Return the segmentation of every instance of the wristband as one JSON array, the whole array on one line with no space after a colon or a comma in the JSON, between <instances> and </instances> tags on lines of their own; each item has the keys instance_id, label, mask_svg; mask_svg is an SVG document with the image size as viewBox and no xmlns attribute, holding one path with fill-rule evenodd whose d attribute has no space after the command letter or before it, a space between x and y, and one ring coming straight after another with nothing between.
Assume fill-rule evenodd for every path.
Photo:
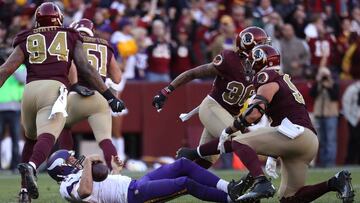
<instances>
[{"instance_id":1,"label":"wristband","mask_svg":"<svg viewBox=\"0 0 360 203\"><path fill-rule=\"evenodd\" d=\"M172 85L168 85L168 86L162 89L161 92L163 95L167 95L171 93L171 92L175 90L175 89Z\"/></svg>"},{"instance_id":2,"label":"wristband","mask_svg":"<svg viewBox=\"0 0 360 203\"><path fill-rule=\"evenodd\" d=\"M103 97L107 100L110 101L108 100L114 99L114 96L110 90L111 89L107 89L106 91L102 93Z\"/></svg>"}]
</instances>

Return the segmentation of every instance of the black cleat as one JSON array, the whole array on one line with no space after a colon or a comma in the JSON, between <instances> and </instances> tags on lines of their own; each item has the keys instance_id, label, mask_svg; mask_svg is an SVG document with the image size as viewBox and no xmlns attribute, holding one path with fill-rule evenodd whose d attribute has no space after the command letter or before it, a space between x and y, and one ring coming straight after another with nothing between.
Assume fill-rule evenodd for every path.
<instances>
[{"instance_id":1,"label":"black cleat","mask_svg":"<svg viewBox=\"0 0 360 203\"><path fill-rule=\"evenodd\" d=\"M231 200L235 202L237 198L238 198L242 195L252 186L254 182L254 178L252 177L250 173L248 173L248 174L242 177L239 181L235 181L233 180L229 183L228 188L228 194L231 199Z\"/></svg>"},{"instance_id":2,"label":"black cleat","mask_svg":"<svg viewBox=\"0 0 360 203\"><path fill-rule=\"evenodd\" d=\"M351 184L351 174L349 171L345 170L344 170L340 172L339 172L333 177L328 181L328 186L338 192L338 197L340 200L341 198L343 203L350 203L354 201L354 198L355 194Z\"/></svg>"},{"instance_id":3,"label":"black cleat","mask_svg":"<svg viewBox=\"0 0 360 203\"><path fill-rule=\"evenodd\" d=\"M18 169L21 174L25 177L26 183L26 188L31 199L37 199L39 195L36 180L37 182L36 171L30 164L26 163L21 163L18 165Z\"/></svg>"},{"instance_id":4,"label":"black cleat","mask_svg":"<svg viewBox=\"0 0 360 203\"><path fill-rule=\"evenodd\" d=\"M19 193L18 198L19 196L18 202L21 203L31 203L31 198L29 196L28 192L25 190L21 190Z\"/></svg>"},{"instance_id":5,"label":"black cleat","mask_svg":"<svg viewBox=\"0 0 360 203\"><path fill-rule=\"evenodd\" d=\"M269 180L264 176L261 176L254 179L254 185L250 190L249 192L243 195L236 199L236 202L245 203L256 202L263 198L266 198L273 197L276 192L276 190L275 188Z\"/></svg>"},{"instance_id":6,"label":"black cleat","mask_svg":"<svg viewBox=\"0 0 360 203\"><path fill-rule=\"evenodd\" d=\"M200 157L197 153L197 151L198 150L189 148L183 147L179 149L178 150L176 153L176 159L185 158L189 159L189 160L193 161L198 158L200 158Z\"/></svg>"}]
</instances>

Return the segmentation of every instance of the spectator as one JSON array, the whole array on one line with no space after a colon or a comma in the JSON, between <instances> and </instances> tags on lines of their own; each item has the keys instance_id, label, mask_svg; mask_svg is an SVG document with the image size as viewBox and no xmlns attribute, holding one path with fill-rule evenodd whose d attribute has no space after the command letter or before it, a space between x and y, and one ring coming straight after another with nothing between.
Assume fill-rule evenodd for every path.
<instances>
[{"instance_id":1,"label":"spectator","mask_svg":"<svg viewBox=\"0 0 360 203\"><path fill-rule=\"evenodd\" d=\"M256 18L261 18L265 17L269 15L273 12L274 12L274 10L271 4L271 1L269 0L260 0L259 6L256 7L253 13L253 16Z\"/></svg>"},{"instance_id":2,"label":"spectator","mask_svg":"<svg viewBox=\"0 0 360 203\"><path fill-rule=\"evenodd\" d=\"M349 41L351 33L351 23L350 19L346 18L343 18L341 22L341 31L337 37L337 42L336 46L337 56L334 60L334 65L337 69L337 72L340 73L341 71L342 60L345 54L349 47Z\"/></svg>"},{"instance_id":3,"label":"spectator","mask_svg":"<svg viewBox=\"0 0 360 203\"><path fill-rule=\"evenodd\" d=\"M135 63L136 75L135 79L145 79L145 69L146 69L148 65L147 64L148 57L146 53L147 48L152 44L151 39L147 36L147 32L144 28L138 27L132 30L132 35L133 35L136 42L137 43L138 51L135 56Z\"/></svg>"},{"instance_id":4,"label":"spectator","mask_svg":"<svg viewBox=\"0 0 360 203\"><path fill-rule=\"evenodd\" d=\"M360 81L358 80L349 86L348 86L342 98L342 104L344 117L345 117L348 123L349 134L348 145L347 155L346 160L346 164L360 164L360 152L359 148L360 144L360 138L359 134L360 130L360 122L359 124L360 118Z\"/></svg>"},{"instance_id":5,"label":"spectator","mask_svg":"<svg viewBox=\"0 0 360 203\"><path fill-rule=\"evenodd\" d=\"M302 5L298 5L294 13L291 17L290 20L290 25L291 23L295 31L296 36L301 39L305 39L306 36L304 30L305 32L305 28L308 23L306 18L306 14L303 6Z\"/></svg>"},{"instance_id":6,"label":"spectator","mask_svg":"<svg viewBox=\"0 0 360 203\"><path fill-rule=\"evenodd\" d=\"M285 22L289 22L290 18L292 14L296 9L296 3L295 5L294 0L280 0L280 1L275 7L275 11L279 13L281 17Z\"/></svg>"},{"instance_id":7,"label":"spectator","mask_svg":"<svg viewBox=\"0 0 360 203\"><path fill-rule=\"evenodd\" d=\"M351 23L352 31L357 32L358 35L360 35L360 9L359 7L355 7L354 9L353 7L352 14L352 19Z\"/></svg>"},{"instance_id":8,"label":"spectator","mask_svg":"<svg viewBox=\"0 0 360 203\"><path fill-rule=\"evenodd\" d=\"M146 77L148 81L153 82L170 82L170 70L171 50L171 46L166 37L167 33L166 32L165 24L160 20L154 20L152 27L153 41L153 45L149 46L147 50L148 58L148 69Z\"/></svg>"},{"instance_id":9,"label":"spectator","mask_svg":"<svg viewBox=\"0 0 360 203\"><path fill-rule=\"evenodd\" d=\"M215 36L214 40L208 47L209 52L211 52L211 58L213 58L217 55L223 50L230 50L234 48L234 43L235 45L234 39L236 35L235 30L235 26L233 21L231 17L227 15L223 15L220 20L220 25L219 30L220 34L216 37Z\"/></svg>"},{"instance_id":10,"label":"spectator","mask_svg":"<svg viewBox=\"0 0 360 203\"><path fill-rule=\"evenodd\" d=\"M308 44L310 48L311 58L311 66L312 66L306 74L306 75L311 76L315 73L316 73L319 68L323 66L328 67L331 69L333 68L333 60L336 56L336 38L332 35L326 33L325 28L322 23L318 23L317 25L316 23L316 36L318 37L311 38L308 40ZM320 64L323 63L322 65Z\"/></svg>"},{"instance_id":11,"label":"spectator","mask_svg":"<svg viewBox=\"0 0 360 203\"><path fill-rule=\"evenodd\" d=\"M319 149L319 159L320 166L325 167L329 167L334 166L336 162L337 144L337 130L339 110L338 111L339 91L339 85L336 79L332 78L330 70L325 67L321 67L318 71L316 78L316 82L314 83L310 91L310 95L314 98L315 102L314 107L314 114L316 118L317 128L319 139L320 144Z\"/></svg>"},{"instance_id":12,"label":"spectator","mask_svg":"<svg viewBox=\"0 0 360 203\"><path fill-rule=\"evenodd\" d=\"M234 22L236 29L236 33L240 33L242 30L250 25L250 23L248 23L245 15L246 13L244 6L240 5L234 5L232 8L232 18L234 21Z\"/></svg>"},{"instance_id":13,"label":"spectator","mask_svg":"<svg viewBox=\"0 0 360 203\"><path fill-rule=\"evenodd\" d=\"M349 40L349 47L346 51L342 60L342 71L343 71L341 75L342 79L360 79L360 64L358 58L360 51L360 45L359 38L356 32L352 32L350 35Z\"/></svg>"},{"instance_id":14,"label":"spectator","mask_svg":"<svg viewBox=\"0 0 360 203\"><path fill-rule=\"evenodd\" d=\"M196 60L195 55L190 42L188 34L184 28L180 28L178 32L177 42L173 49L172 53L171 72L171 78L173 79L175 78L183 72L190 69L196 65Z\"/></svg>"},{"instance_id":15,"label":"spectator","mask_svg":"<svg viewBox=\"0 0 360 203\"><path fill-rule=\"evenodd\" d=\"M22 65L4 84L0 90L0 148L1 146L1 142L4 136L6 127L8 127L12 142L12 158L10 168L13 172L17 170L17 166L19 162L19 140L21 135L20 112L20 103L24 86L26 75L25 67ZM0 65L4 63L4 59L0 57ZM0 161L0 170L1 168L1 159Z\"/></svg>"},{"instance_id":16,"label":"spectator","mask_svg":"<svg viewBox=\"0 0 360 203\"><path fill-rule=\"evenodd\" d=\"M326 32L329 33L336 35L336 36L339 35L340 31L340 20L339 18L334 11L333 7L331 5L327 4L325 7L325 9L323 15Z\"/></svg>"},{"instance_id":17,"label":"spectator","mask_svg":"<svg viewBox=\"0 0 360 203\"><path fill-rule=\"evenodd\" d=\"M309 65L310 59L310 55L309 50L304 42L295 36L293 27L289 24L285 24L282 28L283 37L280 41L281 52L282 68L284 73L288 73L293 79L299 79L303 77L304 72L305 68Z\"/></svg>"},{"instance_id":18,"label":"spectator","mask_svg":"<svg viewBox=\"0 0 360 203\"><path fill-rule=\"evenodd\" d=\"M281 28L283 25L283 20L282 20L280 15L276 12L274 12L270 14L268 18L269 18L269 22L265 25L264 29L271 39L271 45L277 49L277 50L281 51L281 48L279 40L280 40L282 34L281 32Z\"/></svg>"}]
</instances>

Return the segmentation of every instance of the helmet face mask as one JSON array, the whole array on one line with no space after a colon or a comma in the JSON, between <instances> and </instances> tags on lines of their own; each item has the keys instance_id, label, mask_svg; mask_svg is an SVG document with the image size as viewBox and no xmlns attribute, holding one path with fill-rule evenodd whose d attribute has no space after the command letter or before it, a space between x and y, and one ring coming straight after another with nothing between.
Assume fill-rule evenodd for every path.
<instances>
[{"instance_id":1,"label":"helmet face mask","mask_svg":"<svg viewBox=\"0 0 360 203\"><path fill-rule=\"evenodd\" d=\"M35 26L36 28L40 27L49 26L62 26L63 22L63 15L61 11L58 6L54 3L50 2L46 2L44 3L43 3L36 9L35 14L35 22L36 22Z\"/></svg>"},{"instance_id":2,"label":"helmet face mask","mask_svg":"<svg viewBox=\"0 0 360 203\"><path fill-rule=\"evenodd\" d=\"M47 162L47 171L50 176L55 180L58 182L62 181L65 177L71 174L77 173L78 171L83 169L83 167L82 163L86 157L82 156L78 159L73 158L74 162L69 159L75 155L74 151L62 150L58 150L51 155Z\"/></svg>"}]
</instances>

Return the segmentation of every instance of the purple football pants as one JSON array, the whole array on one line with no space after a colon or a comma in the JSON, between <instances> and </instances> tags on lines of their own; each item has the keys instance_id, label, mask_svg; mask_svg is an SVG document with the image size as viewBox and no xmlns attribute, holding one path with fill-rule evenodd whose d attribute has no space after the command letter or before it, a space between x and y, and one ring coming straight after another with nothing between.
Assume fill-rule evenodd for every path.
<instances>
[{"instance_id":1,"label":"purple football pants","mask_svg":"<svg viewBox=\"0 0 360 203\"><path fill-rule=\"evenodd\" d=\"M137 180L133 180L130 184L128 191L128 203L137 203L149 201L153 201L158 202L184 194L189 194L197 198L205 201L222 202L227 202L227 193L217 189L216 186L220 178L187 159L182 158L171 164L165 165L149 173Z\"/></svg>"}]
</instances>

